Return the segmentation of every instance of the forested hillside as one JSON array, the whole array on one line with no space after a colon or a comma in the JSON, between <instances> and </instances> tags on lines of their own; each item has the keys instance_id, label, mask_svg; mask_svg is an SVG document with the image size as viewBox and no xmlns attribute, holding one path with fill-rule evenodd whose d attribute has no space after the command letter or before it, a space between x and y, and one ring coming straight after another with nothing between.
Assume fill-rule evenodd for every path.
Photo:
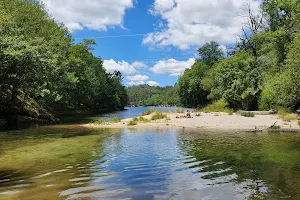
<instances>
[{"instance_id":1,"label":"forested hillside","mask_svg":"<svg viewBox=\"0 0 300 200\"><path fill-rule=\"evenodd\" d=\"M127 87L127 91L129 98L129 103L132 105L144 105L155 106L159 105L170 106L174 106L179 105L179 98L175 88L171 86L163 87L157 87L146 85L141 85L137 86Z\"/></svg>"},{"instance_id":2,"label":"forested hillside","mask_svg":"<svg viewBox=\"0 0 300 200\"><path fill-rule=\"evenodd\" d=\"M122 109L127 105L128 99L124 86L121 85L122 76L119 72L111 73L107 73L103 67L101 58L92 55L93 47L96 43L92 40L84 40L80 43L75 43L67 28L62 24L57 24L53 18L47 13L43 5L38 1L10 0L0 0L0 84L1 88L0 103L0 118L4 118L10 122L15 122L18 115L28 116L33 118L37 118L42 114L64 110L72 111L89 110Z\"/></svg>"},{"instance_id":3,"label":"forested hillside","mask_svg":"<svg viewBox=\"0 0 300 200\"><path fill-rule=\"evenodd\" d=\"M178 88L181 103L186 106L201 107L220 99L225 99L229 106L235 109L256 110L265 110L282 108L292 110L300 108L300 33L299 29L300 23L300 5L299 0L264 0L261 6L261 13L255 14L249 9L248 24L243 27L244 35L240 36L240 40L235 46L228 50L228 56L221 51L218 43L214 42L208 43L199 49L199 60L188 70L181 76L178 82Z\"/></svg>"}]
</instances>

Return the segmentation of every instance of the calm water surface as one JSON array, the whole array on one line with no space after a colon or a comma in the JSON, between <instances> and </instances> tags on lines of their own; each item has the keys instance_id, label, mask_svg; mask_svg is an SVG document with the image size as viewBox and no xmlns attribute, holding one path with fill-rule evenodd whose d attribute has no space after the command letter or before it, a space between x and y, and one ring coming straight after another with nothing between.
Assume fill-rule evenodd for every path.
<instances>
[{"instance_id":1,"label":"calm water surface","mask_svg":"<svg viewBox=\"0 0 300 200\"><path fill-rule=\"evenodd\" d=\"M142 113L150 109L153 109L157 111L164 111L166 112L171 111L175 111L179 108L175 107L126 107L127 110L113 112L105 114L101 114L92 116L88 116L80 119L80 122L85 123L86 123L99 120L106 121L108 121L113 118L118 118L122 119L138 117L142 115ZM79 118L71 118L71 121L78 123ZM190 110L194 110L195 109L188 108L184 108L184 111Z\"/></svg>"},{"instance_id":2,"label":"calm water surface","mask_svg":"<svg viewBox=\"0 0 300 200\"><path fill-rule=\"evenodd\" d=\"M300 199L300 135L294 134L286 134L222 133L194 132L187 130L137 130L133 129L117 130L91 130L74 126L53 126L21 131L0 133L0 200L23 200L41 199L49 200L64 199L139 199L143 200L152 199L218 199L222 200L243 199Z\"/></svg>"}]
</instances>

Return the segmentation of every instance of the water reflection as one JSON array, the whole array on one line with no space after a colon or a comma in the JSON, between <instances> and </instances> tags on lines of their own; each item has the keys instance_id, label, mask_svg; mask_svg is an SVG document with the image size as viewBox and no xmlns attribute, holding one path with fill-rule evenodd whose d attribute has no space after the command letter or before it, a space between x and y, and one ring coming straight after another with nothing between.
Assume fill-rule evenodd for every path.
<instances>
[{"instance_id":1,"label":"water reflection","mask_svg":"<svg viewBox=\"0 0 300 200\"><path fill-rule=\"evenodd\" d=\"M0 199L147 199L231 199L300 199L300 142L300 136L293 134L280 134L224 133L190 132L186 130L177 130L167 129L158 131L152 130L114 130L110 134L108 130L74 130L70 129L58 129L62 132L69 132L67 137L61 137L67 133L55 134L48 130L47 134L38 138L29 136L26 140L2 136L2 147L0 153ZM34 154L36 150L41 151L38 155ZM7 158L12 157L15 162Z\"/></svg>"}]
</instances>

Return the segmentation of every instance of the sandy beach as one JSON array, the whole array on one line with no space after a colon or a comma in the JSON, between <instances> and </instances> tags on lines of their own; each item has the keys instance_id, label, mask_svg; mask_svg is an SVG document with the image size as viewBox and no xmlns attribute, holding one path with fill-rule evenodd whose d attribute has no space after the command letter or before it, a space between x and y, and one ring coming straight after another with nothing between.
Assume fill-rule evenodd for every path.
<instances>
[{"instance_id":1,"label":"sandy beach","mask_svg":"<svg viewBox=\"0 0 300 200\"><path fill-rule=\"evenodd\" d=\"M278 130L296 132L300 132L300 128L296 119L288 122L281 119L276 115L257 115L254 117L245 117L238 114L229 115L226 113L197 113L201 115L196 117L197 112L192 114L192 118L176 118L176 116L182 116L182 113L165 113L168 117L167 119L151 120L153 114L143 117L151 121L146 123L140 122L133 126L129 126L128 123L133 119L125 119L118 123L110 123L97 125L91 124L86 124L82 126L93 128L155 128L168 127L181 128L208 129L212 130L216 129L221 130L248 131L268 131L273 124L280 126L280 129Z\"/></svg>"}]
</instances>

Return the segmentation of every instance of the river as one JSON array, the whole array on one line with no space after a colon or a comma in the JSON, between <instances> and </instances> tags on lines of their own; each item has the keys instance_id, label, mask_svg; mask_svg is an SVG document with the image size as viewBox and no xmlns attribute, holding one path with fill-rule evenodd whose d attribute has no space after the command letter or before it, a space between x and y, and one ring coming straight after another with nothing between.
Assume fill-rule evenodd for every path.
<instances>
[{"instance_id":1,"label":"river","mask_svg":"<svg viewBox=\"0 0 300 200\"><path fill-rule=\"evenodd\" d=\"M274 134L262 133L232 133L208 132L185 129L180 130L168 129L139 130L135 129L100 129L94 130L81 127L77 125L61 125L57 126L47 126L24 130L5 132L0 133L0 200L24 200L41 199L45 200L68 199L139 199L143 200L158 199L206 199L235 200L244 199L300 199L300 135L293 133L278 133ZM134 117L136 113L128 111L97 117Z\"/></svg>"}]
</instances>

